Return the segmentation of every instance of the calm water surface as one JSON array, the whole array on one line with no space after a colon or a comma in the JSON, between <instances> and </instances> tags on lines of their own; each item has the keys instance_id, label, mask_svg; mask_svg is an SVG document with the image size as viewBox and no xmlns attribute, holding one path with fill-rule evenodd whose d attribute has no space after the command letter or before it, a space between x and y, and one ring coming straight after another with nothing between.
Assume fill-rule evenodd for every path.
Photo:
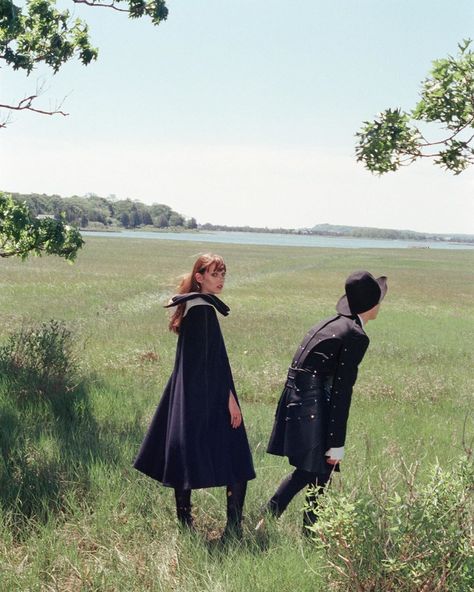
<instances>
[{"instance_id":1,"label":"calm water surface","mask_svg":"<svg viewBox=\"0 0 474 592\"><path fill-rule=\"evenodd\" d=\"M154 232L138 231L104 232L84 231L80 233L85 237L96 236L100 237L188 241L236 244L243 244L266 245L298 247L302 246L311 247L354 248L423 248L446 249L473 249L472 245L461 243L453 243L437 241L423 241L374 239L343 237L260 233L244 232L216 231L200 232Z\"/></svg>"}]
</instances>

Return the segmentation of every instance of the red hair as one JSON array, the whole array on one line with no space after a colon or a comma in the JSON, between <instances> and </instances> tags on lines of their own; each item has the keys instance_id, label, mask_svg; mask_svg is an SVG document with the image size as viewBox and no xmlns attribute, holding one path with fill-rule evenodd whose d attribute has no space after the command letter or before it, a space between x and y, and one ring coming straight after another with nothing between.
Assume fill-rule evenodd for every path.
<instances>
[{"instance_id":1,"label":"red hair","mask_svg":"<svg viewBox=\"0 0 474 592\"><path fill-rule=\"evenodd\" d=\"M218 255L210 253L206 253L199 256L195 262L191 273L189 273L183 276L177 289L177 294L183 294L193 292L199 292L201 288L195 277L197 272L203 274L212 267L216 271L226 271L226 266L222 257ZM169 330L178 333L184 314L185 308L185 304L180 304L175 309L170 319L169 326Z\"/></svg>"}]
</instances>

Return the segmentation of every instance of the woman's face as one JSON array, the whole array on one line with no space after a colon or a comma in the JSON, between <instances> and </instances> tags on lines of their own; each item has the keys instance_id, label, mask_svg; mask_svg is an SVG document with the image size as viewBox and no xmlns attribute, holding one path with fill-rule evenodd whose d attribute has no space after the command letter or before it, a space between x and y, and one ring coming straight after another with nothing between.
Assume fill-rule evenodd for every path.
<instances>
[{"instance_id":1,"label":"woman's face","mask_svg":"<svg viewBox=\"0 0 474 592\"><path fill-rule=\"evenodd\" d=\"M202 273L197 272L195 276L198 283L200 284L202 293L216 294L220 294L222 292L224 285L226 272L225 270L217 271L215 263Z\"/></svg>"}]
</instances>

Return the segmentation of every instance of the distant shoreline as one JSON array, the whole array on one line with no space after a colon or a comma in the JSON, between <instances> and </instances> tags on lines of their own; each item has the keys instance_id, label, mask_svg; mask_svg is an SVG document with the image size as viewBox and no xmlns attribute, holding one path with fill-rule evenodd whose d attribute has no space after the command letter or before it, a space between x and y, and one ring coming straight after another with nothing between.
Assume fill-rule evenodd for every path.
<instances>
[{"instance_id":1,"label":"distant shoreline","mask_svg":"<svg viewBox=\"0 0 474 592\"><path fill-rule=\"evenodd\" d=\"M449 250L465 250L472 251L474 247L473 243L456 243L452 241L429 241L371 238L344 236L324 236L313 234L277 233L271 232L263 233L239 231L215 231L193 230L189 232L185 230L174 232L171 228L163 232L156 229L150 231L131 229L120 231L83 230L83 237L97 237L113 239L119 238L125 240L173 240L178 242L213 243L242 245L296 247L354 249L410 249L423 251L436 249Z\"/></svg>"},{"instance_id":2,"label":"distant shoreline","mask_svg":"<svg viewBox=\"0 0 474 592\"><path fill-rule=\"evenodd\" d=\"M133 233L138 235L142 233L171 234L207 234L220 232L276 235L301 236L311 236L325 238L337 238L341 239L348 238L366 240L401 241L408 242L432 242L463 245L467 246L474 247L474 236L465 240L458 238L444 238L443 235L426 235L422 233L418 236L385 236L381 234L380 236L370 236L360 233L356 234L344 233L321 232L298 229L281 229L231 228L221 227L189 229L178 227L158 228L151 226L137 228L92 228L88 227L79 229L82 232L116 234ZM413 248L424 248L422 245L414 245Z\"/></svg>"}]
</instances>

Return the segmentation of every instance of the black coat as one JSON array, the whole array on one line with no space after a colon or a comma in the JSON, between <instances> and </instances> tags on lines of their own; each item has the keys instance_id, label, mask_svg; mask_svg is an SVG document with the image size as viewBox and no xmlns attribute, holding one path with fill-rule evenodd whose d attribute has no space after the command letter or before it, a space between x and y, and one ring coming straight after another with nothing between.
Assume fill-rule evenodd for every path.
<instances>
[{"instance_id":1,"label":"black coat","mask_svg":"<svg viewBox=\"0 0 474 592\"><path fill-rule=\"evenodd\" d=\"M194 489L226 485L249 480L255 477L251 454L243 422L237 429L232 428L228 406L230 390L237 397L227 354L215 309L224 314L228 314L228 307L214 295L190 293L173 298L173 305L189 301L191 305L181 323L174 368L134 464L135 468L167 486L186 489Z\"/></svg>"},{"instance_id":2,"label":"black coat","mask_svg":"<svg viewBox=\"0 0 474 592\"><path fill-rule=\"evenodd\" d=\"M369 344L369 339L361 326L359 318L338 315L323 321L312 328L306 335L295 354L286 383L278 404L273 429L267 451L272 454L289 457L290 463L305 470L320 471L326 463L325 452L330 448L344 446L353 386L357 379L358 365L362 360ZM313 388L304 388L312 381L316 384ZM304 385L298 389L298 379Z\"/></svg>"}]
</instances>

